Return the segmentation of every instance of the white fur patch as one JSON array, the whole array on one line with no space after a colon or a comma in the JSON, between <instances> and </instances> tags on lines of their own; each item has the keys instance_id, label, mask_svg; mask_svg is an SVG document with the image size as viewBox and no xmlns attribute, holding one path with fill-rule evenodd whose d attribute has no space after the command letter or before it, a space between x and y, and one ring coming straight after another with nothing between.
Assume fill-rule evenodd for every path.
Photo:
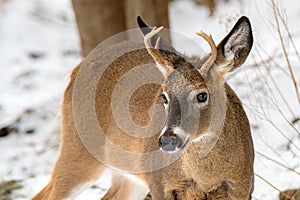
<instances>
[{"instance_id":1,"label":"white fur patch","mask_svg":"<svg viewBox=\"0 0 300 200\"><path fill-rule=\"evenodd\" d=\"M234 59L234 52L230 49L232 49L232 45L234 45L232 43L233 41L229 39L229 41L225 44L224 49L224 54L225 58L228 62L232 62Z\"/></svg>"},{"instance_id":2,"label":"white fur patch","mask_svg":"<svg viewBox=\"0 0 300 200\"><path fill-rule=\"evenodd\" d=\"M125 176L130 180L131 180L133 185L132 185L129 197L128 199L133 200L137 200L144 199L146 195L147 195L150 190L149 191L148 187L145 182L141 179L135 176L130 174L127 174L123 176Z\"/></svg>"},{"instance_id":3,"label":"white fur patch","mask_svg":"<svg viewBox=\"0 0 300 200\"><path fill-rule=\"evenodd\" d=\"M128 199L131 200L139 200L144 199L150 190L148 189L147 189L140 187L135 186L135 190L131 190L130 194Z\"/></svg>"},{"instance_id":4,"label":"white fur patch","mask_svg":"<svg viewBox=\"0 0 300 200\"><path fill-rule=\"evenodd\" d=\"M161 137L162 135L166 130L168 128L165 126L162 130L160 134Z\"/></svg>"},{"instance_id":5,"label":"white fur patch","mask_svg":"<svg viewBox=\"0 0 300 200\"><path fill-rule=\"evenodd\" d=\"M136 176L131 174L122 172L121 174L130 180L132 185L131 190L127 192L130 192L130 194L128 198L130 200L139 200L144 199L150 190L149 190L148 186L143 180Z\"/></svg>"},{"instance_id":6,"label":"white fur patch","mask_svg":"<svg viewBox=\"0 0 300 200\"><path fill-rule=\"evenodd\" d=\"M90 181L92 182L88 182L78 185L71 190L66 198L63 199L65 200L73 200L82 192L88 188L91 187L94 182L95 181Z\"/></svg>"},{"instance_id":7,"label":"white fur patch","mask_svg":"<svg viewBox=\"0 0 300 200\"><path fill-rule=\"evenodd\" d=\"M144 182L145 181L141 179L134 175L126 173L122 173L122 175L124 175L126 177L131 181L141 186L143 186L143 188L147 188L148 190L148 185Z\"/></svg>"},{"instance_id":8,"label":"white fur patch","mask_svg":"<svg viewBox=\"0 0 300 200\"><path fill-rule=\"evenodd\" d=\"M139 185L144 186L142 187L148 188L148 186L143 180L136 176L122 171L116 168L110 166L111 170L112 168L112 173L117 173L122 175L129 179L131 181L138 184Z\"/></svg>"},{"instance_id":9,"label":"white fur patch","mask_svg":"<svg viewBox=\"0 0 300 200\"><path fill-rule=\"evenodd\" d=\"M186 132L179 127L175 127L174 130L174 134L181 136L183 138L185 138Z\"/></svg>"}]
</instances>

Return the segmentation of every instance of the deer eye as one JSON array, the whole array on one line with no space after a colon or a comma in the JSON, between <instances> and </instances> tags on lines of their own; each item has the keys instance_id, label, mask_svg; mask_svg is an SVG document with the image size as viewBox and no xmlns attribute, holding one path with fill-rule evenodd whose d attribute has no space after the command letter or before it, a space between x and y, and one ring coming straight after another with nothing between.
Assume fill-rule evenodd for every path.
<instances>
[{"instance_id":1,"label":"deer eye","mask_svg":"<svg viewBox=\"0 0 300 200\"><path fill-rule=\"evenodd\" d=\"M199 103L203 103L207 101L207 98L208 96L206 92L202 92L200 93L196 96L198 104Z\"/></svg>"},{"instance_id":2,"label":"deer eye","mask_svg":"<svg viewBox=\"0 0 300 200\"><path fill-rule=\"evenodd\" d=\"M161 95L163 102L163 104L166 105L168 104L168 100L165 94L164 93L162 94Z\"/></svg>"}]
</instances>

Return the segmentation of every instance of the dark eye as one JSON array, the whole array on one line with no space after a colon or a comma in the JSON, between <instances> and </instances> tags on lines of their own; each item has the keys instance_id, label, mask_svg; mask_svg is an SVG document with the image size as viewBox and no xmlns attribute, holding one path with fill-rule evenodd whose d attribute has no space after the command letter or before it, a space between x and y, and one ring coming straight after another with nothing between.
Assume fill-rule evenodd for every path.
<instances>
[{"instance_id":1,"label":"dark eye","mask_svg":"<svg viewBox=\"0 0 300 200\"><path fill-rule=\"evenodd\" d=\"M201 92L203 93L199 93L197 96L197 102L200 103L206 102L207 98L207 93L205 92Z\"/></svg>"},{"instance_id":2,"label":"dark eye","mask_svg":"<svg viewBox=\"0 0 300 200\"><path fill-rule=\"evenodd\" d=\"M166 96L164 95L166 94L161 94L162 98L164 104L168 104L168 100Z\"/></svg>"}]
</instances>

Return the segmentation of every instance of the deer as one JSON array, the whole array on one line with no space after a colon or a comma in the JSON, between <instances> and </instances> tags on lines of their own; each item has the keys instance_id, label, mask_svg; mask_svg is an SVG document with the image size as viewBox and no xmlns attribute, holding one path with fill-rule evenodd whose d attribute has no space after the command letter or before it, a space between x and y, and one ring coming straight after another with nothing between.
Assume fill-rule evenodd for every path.
<instances>
[{"instance_id":1,"label":"deer","mask_svg":"<svg viewBox=\"0 0 300 200\"><path fill-rule=\"evenodd\" d=\"M246 60L252 47L253 41L251 24L247 17L242 16L223 40L216 46L212 36L201 31L196 33L210 45L211 52L203 58L181 54L163 37L162 32L163 27L149 27L139 16L137 20L143 37L143 43L138 42L133 44L133 48L126 42L122 42L113 46L102 49L94 49L71 73L69 83L65 91L62 109L62 140L59 157L54 168L49 182L32 200L50 200L73 199L85 189L93 184L104 173L112 173L111 185L102 199L126 199L131 200L149 198L154 200L205 199L249 200L253 191L254 174L253 170L254 152L249 122L241 101L225 80L225 76L240 67ZM122 109L126 97L114 92L118 81L137 65L143 65L145 70L149 67L153 77L158 77L161 82L146 84L134 90L133 95L129 99L129 118L137 124L144 127L150 123L154 123L152 136L142 137L126 134L114 118L114 113L122 113L117 109ZM85 99L90 93L94 93L92 110L108 141L103 142L104 137L98 137L95 123L83 109L90 106L91 102ZM107 64L105 60L122 49L127 49L126 53L120 53L118 58ZM127 152L133 152L135 156L133 160L123 155ZM153 105L157 105L161 108L154 112L150 111ZM89 140L93 148L89 148L83 140ZM101 78L93 76L101 70ZM83 73L81 81L82 70L90 70L90 73ZM92 82L97 86L89 89ZM155 152L155 156L150 156L149 152ZM109 65L109 68L102 69L104 65ZM143 131L136 129L144 134L149 131ZM125 153L119 149L125 149Z\"/></svg>"}]
</instances>

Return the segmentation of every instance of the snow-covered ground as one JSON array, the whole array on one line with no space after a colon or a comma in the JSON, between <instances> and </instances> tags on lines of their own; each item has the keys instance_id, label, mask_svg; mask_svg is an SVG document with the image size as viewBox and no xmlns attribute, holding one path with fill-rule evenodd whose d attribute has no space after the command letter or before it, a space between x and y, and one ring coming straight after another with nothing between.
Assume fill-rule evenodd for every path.
<instances>
[{"instance_id":1,"label":"snow-covered ground","mask_svg":"<svg viewBox=\"0 0 300 200\"><path fill-rule=\"evenodd\" d=\"M68 73L81 61L79 40L70 0L7 0L0 3L0 128L6 127L10 135L0 138L0 182L6 180L22 180L22 189L13 192L10 199L29 199L45 185L49 179L51 170L57 157L60 139L59 123L60 117L60 108L63 92L68 80ZM203 43L205 49L206 44L193 33L201 29L212 34L216 41L220 41L226 34L241 15L247 15L250 19L253 27L254 45L252 53L243 68L228 77L228 81L243 101L252 126L256 153L255 168L255 182L254 199L260 199L269 200L278 199L278 192L274 187L281 190L300 188L300 122L295 122L300 116L300 109L278 35L271 0L255 0L251 1L232 0L227 3L222 2L218 4L214 17L208 18L208 10L202 7L197 6L191 1L177 0L170 3L170 16L171 28ZM294 0L275 2L283 20L285 21L296 47L300 47L300 4ZM285 26L279 18L284 40L299 87L300 77L300 60L296 57L296 53ZM99 199L109 184L109 177L105 176L97 184L80 195L77 199ZM188 52L195 52L186 45L185 41L179 41L174 38L174 44Z\"/></svg>"}]
</instances>

